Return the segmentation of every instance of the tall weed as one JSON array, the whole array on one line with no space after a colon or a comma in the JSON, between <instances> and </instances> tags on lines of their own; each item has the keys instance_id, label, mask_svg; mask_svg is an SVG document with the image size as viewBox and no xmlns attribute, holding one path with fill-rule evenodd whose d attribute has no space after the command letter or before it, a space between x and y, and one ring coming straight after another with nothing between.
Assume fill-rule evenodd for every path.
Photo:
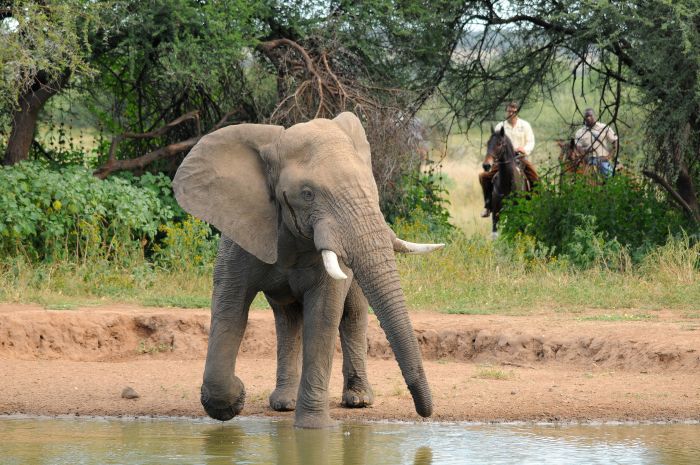
<instances>
[{"instance_id":1,"label":"tall weed","mask_svg":"<svg viewBox=\"0 0 700 465\"><path fill-rule=\"evenodd\" d=\"M668 282L674 282L685 285L696 285L700 279L700 242L692 242L687 234L679 236L669 236L666 244L650 251L643 259L639 270L646 275Z\"/></svg>"},{"instance_id":2,"label":"tall weed","mask_svg":"<svg viewBox=\"0 0 700 465\"><path fill-rule=\"evenodd\" d=\"M164 235L160 242L154 246L154 259L155 263L167 269L182 271L205 270L211 270L217 252L219 235L213 233L209 225L200 220L188 215L186 219L180 223L171 223L161 226L160 230Z\"/></svg>"}]
</instances>

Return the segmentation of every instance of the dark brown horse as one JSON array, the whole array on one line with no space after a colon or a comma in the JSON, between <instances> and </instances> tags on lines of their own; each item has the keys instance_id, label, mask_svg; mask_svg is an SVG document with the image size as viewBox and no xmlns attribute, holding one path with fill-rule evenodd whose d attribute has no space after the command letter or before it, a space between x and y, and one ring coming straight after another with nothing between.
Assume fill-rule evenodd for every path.
<instances>
[{"instance_id":1,"label":"dark brown horse","mask_svg":"<svg viewBox=\"0 0 700 465\"><path fill-rule=\"evenodd\" d=\"M519 161L519 157L516 153L510 140L505 134L505 130L502 126L499 131L495 131L492 127L492 133L487 143L487 158L492 157L494 161L498 166L498 171L493 178L493 188L491 194L492 232L492 237L496 238L498 236L497 227L504 198L516 191L529 191L530 187L521 165Z\"/></svg>"}]
</instances>

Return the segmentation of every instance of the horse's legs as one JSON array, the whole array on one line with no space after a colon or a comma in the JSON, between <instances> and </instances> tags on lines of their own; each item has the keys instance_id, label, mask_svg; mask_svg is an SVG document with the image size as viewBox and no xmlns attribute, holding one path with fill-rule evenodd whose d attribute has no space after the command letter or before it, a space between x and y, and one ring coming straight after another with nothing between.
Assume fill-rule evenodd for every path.
<instances>
[{"instance_id":1,"label":"horse's legs","mask_svg":"<svg viewBox=\"0 0 700 465\"><path fill-rule=\"evenodd\" d=\"M489 171L479 173L479 181L482 187L484 198L484 207L489 210L493 210L492 198L493 192L494 177L498 173L499 169L499 165L496 163L494 163Z\"/></svg>"},{"instance_id":2,"label":"horse's legs","mask_svg":"<svg viewBox=\"0 0 700 465\"><path fill-rule=\"evenodd\" d=\"M502 200L498 192L494 189L491 197L492 213L492 238L495 239L498 237L497 225L499 218L502 205Z\"/></svg>"},{"instance_id":3,"label":"horse's legs","mask_svg":"<svg viewBox=\"0 0 700 465\"><path fill-rule=\"evenodd\" d=\"M479 175L479 182L482 188L483 193L484 197L484 208L491 210L491 201L492 181L489 177L489 172L480 172Z\"/></svg>"}]
</instances>

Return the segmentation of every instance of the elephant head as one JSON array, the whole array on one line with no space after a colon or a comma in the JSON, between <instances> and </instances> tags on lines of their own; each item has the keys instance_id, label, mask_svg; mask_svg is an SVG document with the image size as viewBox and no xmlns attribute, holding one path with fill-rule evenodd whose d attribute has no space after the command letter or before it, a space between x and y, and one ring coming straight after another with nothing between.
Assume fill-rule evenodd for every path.
<instances>
[{"instance_id":1,"label":"elephant head","mask_svg":"<svg viewBox=\"0 0 700 465\"><path fill-rule=\"evenodd\" d=\"M422 364L420 352L409 318L393 251L413 253L427 252L442 245L423 246L402 241L389 229L380 210L377 187L372 174L370 149L361 121L352 113L342 113L333 120L317 119L285 129L279 126L248 124L226 127L203 137L182 163L173 182L176 199L185 210L213 225L260 261L282 267L297 259L300 253L315 255L333 279L347 279L339 260L350 270L365 294L389 340L420 416L430 416L432 411L431 395Z\"/></svg>"}]
</instances>

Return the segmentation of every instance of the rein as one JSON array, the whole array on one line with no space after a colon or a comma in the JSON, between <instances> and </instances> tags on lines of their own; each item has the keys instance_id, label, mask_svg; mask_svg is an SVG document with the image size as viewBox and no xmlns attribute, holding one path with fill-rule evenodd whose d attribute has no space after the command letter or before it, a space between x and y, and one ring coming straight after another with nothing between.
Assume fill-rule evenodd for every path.
<instances>
[{"instance_id":1,"label":"rein","mask_svg":"<svg viewBox=\"0 0 700 465\"><path fill-rule=\"evenodd\" d=\"M512 159L505 161L500 161L500 157L498 158L494 157L494 163L501 165L504 164L509 164L517 161L525 156L524 154L518 153Z\"/></svg>"}]
</instances>

